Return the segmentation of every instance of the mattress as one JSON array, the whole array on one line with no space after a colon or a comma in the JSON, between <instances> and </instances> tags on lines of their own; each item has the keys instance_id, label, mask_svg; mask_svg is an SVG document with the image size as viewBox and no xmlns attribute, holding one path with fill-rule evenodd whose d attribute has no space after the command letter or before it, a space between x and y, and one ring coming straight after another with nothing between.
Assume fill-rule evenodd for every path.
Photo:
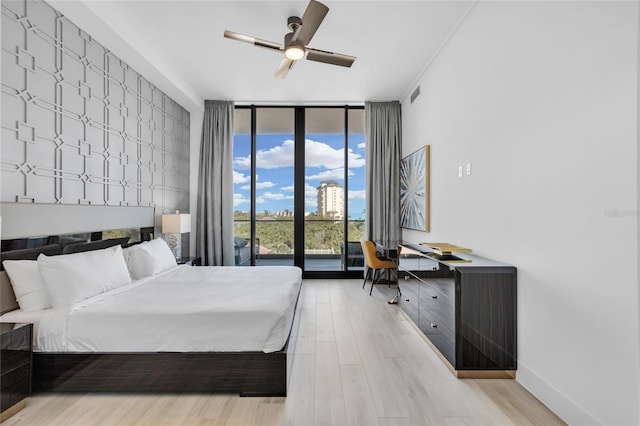
<instances>
[{"instance_id":1,"label":"mattress","mask_svg":"<svg viewBox=\"0 0 640 426\"><path fill-rule=\"evenodd\" d=\"M158 274L84 300L64 309L49 309L33 312L12 311L0 317L1 322L34 322L34 352L98 353L129 352L230 352L261 351L267 353L281 350L289 336L301 283L301 269L288 266L232 267L216 267L180 265Z\"/></svg>"}]
</instances>

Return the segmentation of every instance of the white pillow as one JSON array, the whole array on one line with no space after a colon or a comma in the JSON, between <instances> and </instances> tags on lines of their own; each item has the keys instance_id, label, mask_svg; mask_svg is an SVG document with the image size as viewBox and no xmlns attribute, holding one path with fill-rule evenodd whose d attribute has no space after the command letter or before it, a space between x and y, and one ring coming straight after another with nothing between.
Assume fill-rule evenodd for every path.
<instances>
[{"instance_id":1,"label":"white pillow","mask_svg":"<svg viewBox=\"0 0 640 426\"><path fill-rule=\"evenodd\" d=\"M130 273L133 279L138 279L161 272L177 265L176 259L165 241L158 237L157 239L132 246L125 249L125 256Z\"/></svg>"},{"instance_id":2,"label":"white pillow","mask_svg":"<svg viewBox=\"0 0 640 426\"><path fill-rule=\"evenodd\" d=\"M39 272L37 260L4 260L3 264L13 288L14 293L21 310L25 312L29 312L51 308L51 304Z\"/></svg>"},{"instance_id":3,"label":"white pillow","mask_svg":"<svg viewBox=\"0 0 640 426\"><path fill-rule=\"evenodd\" d=\"M52 307L57 308L69 306L77 302L131 282L130 276L123 256L121 246L117 245L106 249L56 256L46 256L42 254L38 256L38 267L46 290L49 296Z\"/></svg>"}]
</instances>

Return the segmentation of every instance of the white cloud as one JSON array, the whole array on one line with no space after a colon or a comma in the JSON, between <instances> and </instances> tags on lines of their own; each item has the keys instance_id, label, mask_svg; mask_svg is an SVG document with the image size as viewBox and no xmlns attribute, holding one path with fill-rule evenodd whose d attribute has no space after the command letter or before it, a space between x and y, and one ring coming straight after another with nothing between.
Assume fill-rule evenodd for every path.
<instances>
[{"instance_id":1,"label":"white cloud","mask_svg":"<svg viewBox=\"0 0 640 426\"><path fill-rule=\"evenodd\" d=\"M344 164L344 149L334 149L326 143L305 139L305 161L307 167L337 168ZM285 140L281 145L273 147L267 150L259 150L256 154L257 161L256 168L269 169L284 167L292 167L294 163L294 151L295 145L293 140ZM365 165L365 159L360 155L349 149L348 154L349 163L350 167L361 167ZM244 157L235 157L234 164L237 168L245 170L250 168L251 162L250 156Z\"/></svg>"},{"instance_id":2,"label":"white cloud","mask_svg":"<svg viewBox=\"0 0 640 426\"><path fill-rule=\"evenodd\" d=\"M262 189L274 187L276 184L272 182L268 181L266 182L257 182L256 185L256 189ZM250 185L247 185L240 187L240 189L245 190L250 190L251 188L251 186Z\"/></svg>"},{"instance_id":3,"label":"white cloud","mask_svg":"<svg viewBox=\"0 0 640 426\"><path fill-rule=\"evenodd\" d=\"M337 168L335 169L323 171L317 174L305 177L310 180L343 180L344 176L344 168ZM353 176L353 172L349 171L349 176Z\"/></svg>"},{"instance_id":4,"label":"white cloud","mask_svg":"<svg viewBox=\"0 0 640 426\"><path fill-rule=\"evenodd\" d=\"M285 140L280 146L276 146L266 150L258 150L256 154L256 168L270 169L282 167L292 167L294 163L294 140ZM245 157L236 157L234 160L234 164L241 169L249 169L251 165L251 156L249 155Z\"/></svg>"},{"instance_id":5,"label":"white cloud","mask_svg":"<svg viewBox=\"0 0 640 426\"><path fill-rule=\"evenodd\" d=\"M234 170L233 173L233 182L234 184L238 184L250 182L250 176L246 175L245 175Z\"/></svg>"},{"instance_id":6,"label":"white cloud","mask_svg":"<svg viewBox=\"0 0 640 426\"><path fill-rule=\"evenodd\" d=\"M317 189L316 187L305 182L305 197L308 198L313 197L314 201L317 196ZM280 189L283 191L292 192L294 191L294 187L292 184L291 186L283 187Z\"/></svg>"},{"instance_id":7,"label":"white cloud","mask_svg":"<svg viewBox=\"0 0 640 426\"><path fill-rule=\"evenodd\" d=\"M316 212L317 210L317 188L305 182L305 211Z\"/></svg>"},{"instance_id":8,"label":"white cloud","mask_svg":"<svg viewBox=\"0 0 640 426\"><path fill-rule=\"evenodd\" d=\"M366 143L364 142L362 142L358 144L357 147L357 148L362 149L366 148Z\"/></svg>"},{"instance_id":9,"label":"white cloud","mask_svg":"<svg viewBox=\"0 0 640 426\"><path fill-rule=\"evenodd\" d=\"M243 204L250 204L250 199L245 197L243 194L235 193L234 194L234 207ZM260 197L256 197L256 204L261 204L266 203L264 199Z\"/></svg>"},{"instance_id":10,"label":"white cloud","mask_svg":"<svg viewBox=\"0 0 640 426\"><path fill-rule=\"evenodd\" d=\"M256 185L256 189L262 189L274 187L276 184L272 182L268 181L264 182L257 182Z\"/></svg>"},{"instance_id":11,"label":"white cloud","mask_svg":"<svg viewBox=\"0 0 640 426\"><path fill-rule=\"evenodd\" d=\"M305 198L309 198L313 197L314 201L315 200L317 199L317 188L313 186L306 183L305 184Z\"/></svg>"},{"instance_id":12,"label":"white cloud","mask_svg":"<svg viewBox=\"0 0 640 426\"><path fill-rule=\"evenodd\" d=\"M276 200L293 199L293 195L286 195L279 193L266 192L266 193L260 195L261 198L272 200Z\"/></svg>"},{"instance_id":13,"label":"white cloud","mask_svg":"<svg viewBox=\"0 0 640 426\"><path fill-rule=\"evenodd\" d=\"M306 165L310 167L322 167L332 169L337 168L344 165L344 149L335 149L324 143L307 139L305 142L305 157ZM348 149L348 158L350 167L361 167L365 165L365 159L359 154L354 153L352 149Z\"/></svg>"},{"instance_id":14,"label":"white cloud","mask_svg":"<svg viewBox=\"0 0 640 426\"><path fill-rule=\"evenodd\" d=\"M250 203L250 199L244 197L246 196L242 195L244 194L234 193L234 199L233 203L234 207L239 205L241 204Z\"/></svg>"},{"instance_id":15,"label":"white cloud","mask_svg":"<svg viewBox=\"0 0 640 426\"><path fill-rule=\"evenodd\" d=\"M313 197L315 198L305 198L305 209L306 211L315 212L317 211L317 198Z\"/></svg>"},{"instance_id":16,"label":"white cloud","mask_svg":"<svg viewBox=\"0 0 640 426\"><path fill-rule=\"evenodd\" d=\"M353 200L361 199L364 200L365 198L365 190L353 190L355 191L349 190L348 193L348 199Z\"/></svg>"}]
</instances>

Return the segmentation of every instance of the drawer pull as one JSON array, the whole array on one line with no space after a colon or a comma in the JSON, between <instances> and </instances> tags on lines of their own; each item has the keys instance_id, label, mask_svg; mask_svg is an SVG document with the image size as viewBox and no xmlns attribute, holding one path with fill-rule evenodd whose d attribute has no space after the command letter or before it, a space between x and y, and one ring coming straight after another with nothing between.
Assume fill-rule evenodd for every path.
<instances>
[{"instance_id":1,"label":"drawer pull","mask_svg":"<svg viewBox=\"0 0 640 426\"><path fill-rule=\"evenodd\" d=\"M410 299L406 298L408 299L405 299L406 302L410 302Z\"/></svg>"},{"instance_id":2,"label":"drawer pull","mask_svg":"<svg viewBox=\"0 0 640 426\"><path fill-rule=\"evenodd\" d=\"M437 297L439 296L436 295L432 296L433 301L434 300L437 300L439 298Z\"/></svg>"},{"instance_id":3,"label":"drawer pull","mask_svg":"<svg viewBox=\"0 0 640 426\"><path fill-rule=\"evenodd\" d=\"M430 324L431 328L437 328L437 324L432 323Z\"/></svg>"}]
</instances>

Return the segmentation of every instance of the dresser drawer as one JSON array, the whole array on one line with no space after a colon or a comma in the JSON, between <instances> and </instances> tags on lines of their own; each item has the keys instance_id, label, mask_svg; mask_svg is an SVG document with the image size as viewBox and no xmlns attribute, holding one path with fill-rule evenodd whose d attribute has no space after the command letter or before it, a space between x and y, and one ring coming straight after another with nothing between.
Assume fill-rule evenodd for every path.
<instances>
[{"instance_id":1,"label":"dresser drawer","mask_svg":"<svg viewBox=\"0 0 640 426\"><path fill-rule=\"evenodd\" d=\"M438 287L433 285L430 282L421 288L420 310L428 312L428 314L432 321L437 323L453 331L455 330L455 306L454 301L441 291Z\"/></svg>"},{"instance_id":2,"label":"dresser drawer","mask_svg":"<svg viewBox=\"0 0 640 426\"><path fill-rule=\"evenodd\" d=\"M31 346L30 342L31 334L31 330L30 326L22 326L5 332L4 330L0 337L0 350L23 350L28 351Z\"/></svg>"},{"instance_id":3,"label":"dresser drawer","mask_svg":"<svg viewBox=\"0 0 640 426\"><path fill-rule=\"evenodd\" d=\"M430 279L429 284L435 288L435 289L443 294L451 300L455 300L455 283L453 279L448 279L442 278L444 279Z\"/></svg>"},{"instance_id":4,"label":"dresser drawer","mask_svg":"<svg viewBox=\"0 0 640 426\"><path fill-rule=\"evenodd\" d=\"M440 335L454 343L455 341L455 334L452 328L448 327L438 316L427 310L420 309L419 315L418 326L423 333L429 337L436 335Z\"/></svg>"},{"instance_id":5,"label":"dresser drawer","mask_svg":"<svg viewBox=\"0 0 640 426\"><path fill-rule=\"evenodd\" d=\"M3 372L1 379L0 398L0 411L4 411L27 397L30 393L31 383L31 377L29 365L30 364L6 373Z\"/></svg>"},{"instance_id":6,"label":"dresser drawer","mask_svg":"<svg viewBox=\"0 0 640 426\"><path fill-rule=\"evenodd\" d=\"M14 387L15 384L19 382L25 377L30 378L30 369L28 364L21 367L22 368L17 368L11 371L6 372L3 370L1 377L1 381L0 388L3 395L6 389L10 389Z\"/></svg>"},{"instance_id":7,"label":"dresser drawer","mask_svg":"<svg viewBox=\"0 0 640 426\"><path fill-rule=\"evenodd\" d=\"M429 336L429 340L437 347L440 352L449 362L456 369L455 350L455 343L451 340L442 335L433 335Z\"/></svg>"},{"instance_id":8,"label":"dresser drawer","mask_svg":"<svg viewBox=\"0 0 640 426\"><path fill-rule=\"evenodd\" d=\"M418 282L415 280L404 280L399 283L401 289L402 295L399 299L398 303L399 303L403 310L415 324L418 324L418 303L419 299L418 294Z\"/></svg>"},{"instance_id":9,"label":"dresser drawer","mask_svg":"<svg viewBox=\"0 0 640 426\"><path fill-rule=\"evenodd\" d=\"M7 415L5 411L22 401L31 394L31 352L32 324L0 323L0 411L3 417ZM16 411L12 411L8 416L12 415Z\"/></svg>"},{"instance_id":10,"label":"dresser drawer","mask_svg":"<svg viewBox=\"0 0 640 426\"><path fill-rule=\"evenodd\" d=\"M5 373L24 366L29 364L31 359L30 353L26 350L0 350L0 368L4 379Z\"/></svg>"}]
</instances>

